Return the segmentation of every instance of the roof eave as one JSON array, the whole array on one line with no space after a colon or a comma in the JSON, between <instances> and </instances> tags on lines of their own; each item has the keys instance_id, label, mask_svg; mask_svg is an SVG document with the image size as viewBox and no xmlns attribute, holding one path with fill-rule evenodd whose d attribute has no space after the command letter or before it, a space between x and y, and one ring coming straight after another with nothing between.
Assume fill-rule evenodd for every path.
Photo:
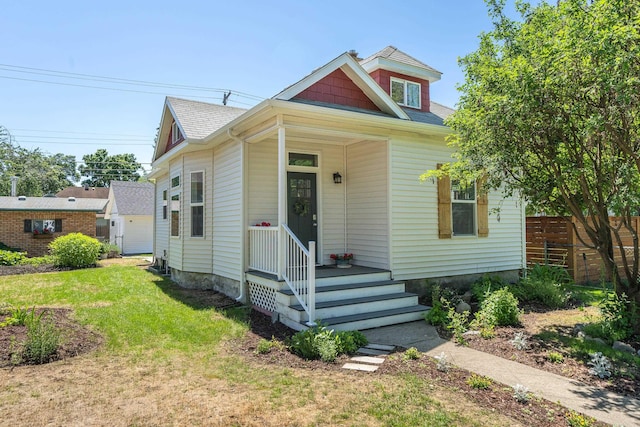
<instances>
[{"instance_id":1,"label":"roof eave","mask_svg":"<svg viewBox=\"0 0 640 427\"><path fill-rule=\"evenodd\" d=\"M379 69L382 69L417 78L427 80L431 83L433 83L441 79L442 73L436 70L431 71L424 68L409 64L405 64L385 58L377 57L361 65L363 69L370 73Z\"/></svg>"}]
</instances>

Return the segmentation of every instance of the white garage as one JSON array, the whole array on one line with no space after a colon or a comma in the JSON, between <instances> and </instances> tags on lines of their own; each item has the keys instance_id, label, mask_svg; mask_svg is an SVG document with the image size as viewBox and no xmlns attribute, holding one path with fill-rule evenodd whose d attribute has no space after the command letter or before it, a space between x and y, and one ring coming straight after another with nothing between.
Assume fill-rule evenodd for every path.
<instances>
[{"instance_id":1,"label":"white garage","mask_svg":"<svg viewBox=\"0 0 640 427\"><path fill-rule=\"evenodd\" d=\"M153 249L153 222L154 186L150 183L129 182L121 181L112 181L110 185L109 200L105 216L110 222L110 242L118 246L123 254L130 254L151 253Z\"/></svg>"}]
</instances>

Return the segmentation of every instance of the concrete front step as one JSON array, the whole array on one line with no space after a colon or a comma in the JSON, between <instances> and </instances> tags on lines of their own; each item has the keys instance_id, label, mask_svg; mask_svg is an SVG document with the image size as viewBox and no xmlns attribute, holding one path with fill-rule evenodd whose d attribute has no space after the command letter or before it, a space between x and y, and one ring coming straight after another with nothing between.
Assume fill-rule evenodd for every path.
<instances>
[{"instance_id":1,"label":"concrete front step","mask_svg":"<svg viewBox=\"0 0 640 427\"><path fill-rule=\"evenodd\" d=\"M316 303L316 319L321 320L325 324L327 319L342 317L346 315L355 315L414 306L418 305L418 298L415 294L403 292L389 294L350 298L321 302ZM289 317L293 320L299 322L307 321L308 317L300 303L289 307Z\"/></svg>"},{"instance_id":2,"label":"concrete front step","mask_svg":"<svg viewBox=\"0 0 640 427\"><path fill-rule=\"evenodd\" d=\"M364 295L369 296L373 296L404 292L405 288L404 282L389 280L384 281L353 283L346 283L334 285L316 286L316 303L331 301L341 299L349 299L361 297ZM281 301L287 305L296 305L297 301L291 289L285 288L279 292L288 298Z\"/></svg>"}]
</instances>

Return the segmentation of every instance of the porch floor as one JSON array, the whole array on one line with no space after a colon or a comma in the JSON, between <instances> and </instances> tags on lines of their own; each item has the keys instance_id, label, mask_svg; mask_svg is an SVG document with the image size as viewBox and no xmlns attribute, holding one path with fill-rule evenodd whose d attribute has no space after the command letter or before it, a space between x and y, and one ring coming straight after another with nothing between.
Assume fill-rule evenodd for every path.
<instances>
[{"instance_id":1,"label":"porch floor","mask_svg":"<svg viewBox=\"0 0 640 427\"><path fill-rule=\"evenodd\" d=\"M354 275L380 273L385 273L390 271L388 270L354 265L350 268L340 268L330 265L326 265L322 266L316 266L315 271L316 279L319 279L333 277L344 277ZM276 275L253 270L249 270L248 273L278 282Z\"/></svg>"}]
</instances>

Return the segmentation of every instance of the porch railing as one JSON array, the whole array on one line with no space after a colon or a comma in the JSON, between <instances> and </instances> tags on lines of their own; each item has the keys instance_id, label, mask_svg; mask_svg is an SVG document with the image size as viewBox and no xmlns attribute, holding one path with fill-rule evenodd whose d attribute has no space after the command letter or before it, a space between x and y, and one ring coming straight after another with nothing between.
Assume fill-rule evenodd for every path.
<instances>
[{"instance_id":1,"label":"porch railing","mask_svg":"<svg viewBox=\"0 0 640 427\"><path fill-rule=\"evenodd\" d=\"M278 261L277 257L278 251L278 227L251 226L249 229L249 267L254 270L276 275L278 275Z\"/></svg>"},{"instance_id":2,"label":"porch railing","mask_svg":"<svg viewBox=\"0 0 640 427\"><path fill-rule=\"evenodd\" d=\"M307 312L309 320L306 324L310 326L315 325L315 274L316 242L310 241L308 250L285 224L282 225L283 235L284 271L281 273L283 278L303 308Z\"/></svg>"},{"instance_id":3,"label":"porch railing","mask_svg":"<svg viewBox=\"0 0 640 427\"><path fill-rule=\"evenodd\" d=\"M271 227L253 226L249 227L249 268L255 270L275 275L283 279L307 314L309 320L306 325L315 325L315 275L316 243L311 241L308 250L285 224L281 225L283 248L282 246L283 261L281 267L278 261L279 227Z\"/></svg>"}]
</instances>

